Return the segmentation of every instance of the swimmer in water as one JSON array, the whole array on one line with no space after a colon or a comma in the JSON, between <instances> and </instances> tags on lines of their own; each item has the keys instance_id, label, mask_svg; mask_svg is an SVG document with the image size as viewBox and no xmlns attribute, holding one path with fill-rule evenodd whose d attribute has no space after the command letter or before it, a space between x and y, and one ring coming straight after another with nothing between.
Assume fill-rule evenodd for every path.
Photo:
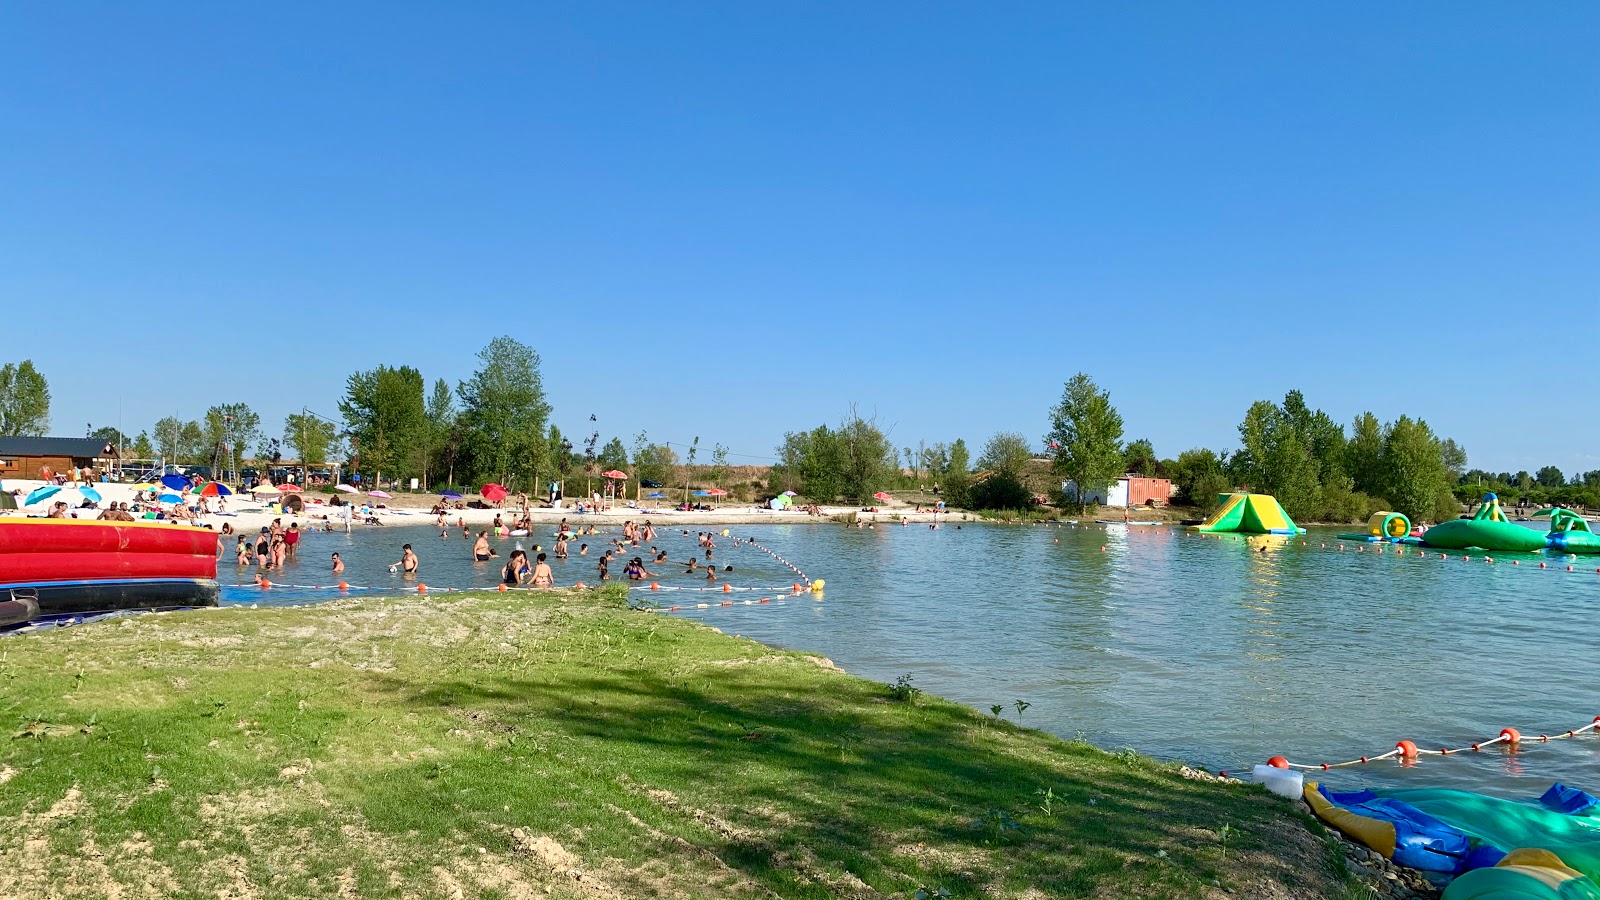
<instances>
[{"instance_id":1,"label":"swimmer in water","mask_svg":"<svg viewBox=\"0 0 1600 900\"><path fill-rule=\"evenodd\" d=\"M536 558L536 564L532 573L531 584L535 587L549 588L554 586L553 573L546 559L546 554L540 552Z\"/></svg>"},{"instance_id":2,"label":"swimmer in water","mask_svg":"<svg viewBox=\"0 0 1600 900\"><path fill-rule=\"evenodd\" d=\"M334 552L331 556L332 564L332 574L342 574L345 570L345 565L338 552Z\"/></svg>"},{"instance_id":3,"label":"swimmer in water","mask_svg":"<svg viewBox=\"0 0 1600 900\"><path fill-rule=\"evenodd\" d=\"M580 557L587 556L588 552L588 545L584 543L580 545L579 554Z\"/></svg>"},{"instance_id":4,"label":"swimmer in water","mask_svg":"<svg viewBox=\"0 0 1600 900\"><path fill-rule=\"evenodd\" d=\"M404 575L409 576L415 575L419 566L420 560L413 550L411 544L407 543L403 547L402 557L400 561L390 565L391 573L397 569L401 570Z\"/></svg>"},{"instance_id":5,"label":"swimmer in water","mask_svg":"<svg viewBox=\"0 0 1600 900\"><path fill-rule=\"evenodd\" d=\"M490 548L486 536L486 532L480 531L473 547L473 555L475 560L480 562L490 560Z\"/></svg>"},{"instance_id":6,"label":"swimmer in water","mask_svg":"<svg viewBox=\"0 0 1600 900\"><path fill-rule=\"evenodd\" d=\"M502 584L508 587L520 586L529 574L526 552L520 549L512 552L508 561L502 569Z\"/></svg>"}]
</instances>

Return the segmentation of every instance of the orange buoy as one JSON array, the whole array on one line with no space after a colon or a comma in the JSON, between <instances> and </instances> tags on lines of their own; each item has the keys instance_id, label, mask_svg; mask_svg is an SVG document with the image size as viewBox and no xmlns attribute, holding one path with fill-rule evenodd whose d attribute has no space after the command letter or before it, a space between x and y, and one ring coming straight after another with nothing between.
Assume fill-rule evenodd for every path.
<instances>
[{"instance_id":1,"label":"orange buoy","mask_svg":"<svg viewBox=\"0 0 1600 900\"><path fill-rule=\"evenodd\" d=\"M268 589L272 586L271 581L265 578L261 578L258 583L260 588L264 590Z\"/></svg>"},{"instance_id":2,"label":"orange buoy","mask_svg":"<svg viewBox=\"0 0 1600 900\"><path fill-rule=\"evenodd\" d=\"M1286 769L1289 767L1288 762L1283 756L1273 756L1267 762L1268 766L1281 769Z\"/></svg>"},{"instance_id":3,"label":"orange buoy","mask_svg":"<svg viewBox=\"0 0 1600 900\"><path fill-rule=\"evenodd\" d=\"M1500 736L1506 743L1513 744L1518 744L1521 739L1519 731L1514 728L1505 728L1500 732Z\"/></svg>"},{"instance_id":4,"label":"orange buoy","mask_svg":"<svg viewBox=\"0 0 1600 900\"><path fill-rule=\"evenodd\" d=\"M722 587L722 591L726 593L732 591L731 585L724 583Z\"/></svg>"},{"instance_id":5,"label":"orange buoy","mask_svg":"<svg viewBox=\"0 0 1600 900\"><path fill-rule=\"evenodd\" d=\"M655 591L659 591L659 584L656 582L652 582L650 585L650 590Z\"/></svg>"},{"instance_id":6,"label":"orange buoy","mask_svg":"<svg viewBox=\"0 0 1600 900\"><path fill-rule=\"evenodd\" d=\"M348 584L345 582L341 582L338 584L338 588L341 592L348 591Z\"/></svg>"},{"instance_id":7,"label":"orange buoy","mask_svg":"<svg viewBox=\"0 0 1600 900\"><path fill-rule=\"evenodd\" d=\"M801 589L799 583L793 583L792 586L792 591L795 593L799 593Z\"/></svg>"},{"instance_id":8,"label":"orange buoy","mask_svg":"<svg viewBox=\"0 0 1600 900\"><path fill-rule=\"evenodd\" d=\"M424 583L418 585L417 590L419 594L427 593L429 587Z\"/></svg>"},{"instance_id":9,"label":"orange buoy","mask_svg":"<svg viewBox=\"0 0 1600 900\"><path fill-rule=\"evenodd\" d=\"M497 587L497 591L503 592L507 590L507 586L503 583Z\"/></svg>"},{"instance_id":10,"label":"orange buoy","mask_svg":"<svg viewBox=\"0 0 1600 900\"><path fill-rule=\"evenodd\" d=\"M1414 742L1407 740L1402 740L1396 743L1396 749L1400 751L1401 757L1407 759L1414 759L1418 754L1418 750Z\"/></svg>"},{"instance_id":11,"label":"orange buoy","mask_svg":"<svg viewBox=\"0 0 1600 900\"><path fill-rule=\"evenodd\" d=\"M1546 568L1546 563L1542 562L1540 562L1539 566L1541 569Z\"/></svg>"},{"instance_id":12,"label":"orange buoy","mask_svg":"<svg viewBox=\"0 0 1600 900\"><path fill-rule=\"evenodd\" d=\"M771 602L770 598L763 597L759 599L758 603L766 604Z\"/></svg>"},{"instance_id":13,"label":"orange buoy","mask_svg":"<svg viewBox=\"0 0 1600 900\"><path fill-rule=\"evenodd\" d=\"M575 588L582 589L586 587L585 583L580 581L575 584Z\"/></svg>"}]
</instances>

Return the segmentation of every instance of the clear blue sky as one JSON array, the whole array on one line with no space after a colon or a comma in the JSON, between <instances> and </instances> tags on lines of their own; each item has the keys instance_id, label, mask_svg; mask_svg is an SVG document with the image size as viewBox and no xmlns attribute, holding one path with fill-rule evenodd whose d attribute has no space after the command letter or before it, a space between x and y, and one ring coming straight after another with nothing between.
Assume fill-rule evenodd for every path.
<instances>
[{"instance_id":1,"label":"clear blue sky","mask_svg":"<svg viewBox=\"0 0 1600 900\"><path fill-rule=\"evenodd\" d=\"M381 363L417 365L427 377L464 378L488 337L507 332L539 349L557 423L570 432L638 433L765 456L785 431L837 420L852 400L877 413L900 445L1017 430L1036 440L1067 376L1084 369L1111 391L1132 436L1149 436L1164 456L1191 446L1231 447L1247 404L1296 387L1343 422L1362 410L1423 416L1489 470L1600 468L1596 341L1600 339L1600 6L1573 3L1523 11L1491 3L1337 4L1328 9L1147 3L1105 12L1082 4L270 4L249 9L187 4L10 4L0 7L0 311L8 360L30 355L52 380L56 433L116 422L134 432L168 412L196 418L210 403L247 400L274 426L302 404L331 415L347 373Z\"/></svg>"}]
</instances>

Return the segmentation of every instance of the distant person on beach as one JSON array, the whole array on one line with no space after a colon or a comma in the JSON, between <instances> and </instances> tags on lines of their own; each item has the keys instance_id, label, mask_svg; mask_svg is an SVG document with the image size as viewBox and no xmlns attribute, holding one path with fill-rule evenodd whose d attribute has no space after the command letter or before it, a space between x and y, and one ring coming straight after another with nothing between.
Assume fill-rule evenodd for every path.
<instances>
[{"instance_id":1,"label":"distant person on beach","mask_svg":"<svg viewBox=\"0 0 1600 900\"><path fill-rule=\"evenodd\" d=\"M332 574L342 574L345 570L345 565L338 552L331 553L332 565Z\"/></svg>"}]
</instances>

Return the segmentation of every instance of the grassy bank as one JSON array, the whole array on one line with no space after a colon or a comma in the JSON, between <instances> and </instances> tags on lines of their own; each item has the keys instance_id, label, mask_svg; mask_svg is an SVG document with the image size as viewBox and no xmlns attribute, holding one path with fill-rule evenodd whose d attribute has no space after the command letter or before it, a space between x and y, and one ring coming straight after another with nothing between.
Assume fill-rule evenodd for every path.
<instances>
[{"instance_id":1,"label":"grassy bank","mask_svg":"<svg viewBox=\"0 0 1600 900\"><path fill-rule=\"evenodd\" d=\"M776 651L690 622L623 609L617 593L351 599L313 608L209 611L139 617L0 641L0 869L0 897L908 897L1179 896L1326 897L1346 892L1327 845L1257 789L1185 779L1169 767L1032 732L926 695L897 699L887 687L845 675L821 658Z\"/></svg>"}]
</instances>

